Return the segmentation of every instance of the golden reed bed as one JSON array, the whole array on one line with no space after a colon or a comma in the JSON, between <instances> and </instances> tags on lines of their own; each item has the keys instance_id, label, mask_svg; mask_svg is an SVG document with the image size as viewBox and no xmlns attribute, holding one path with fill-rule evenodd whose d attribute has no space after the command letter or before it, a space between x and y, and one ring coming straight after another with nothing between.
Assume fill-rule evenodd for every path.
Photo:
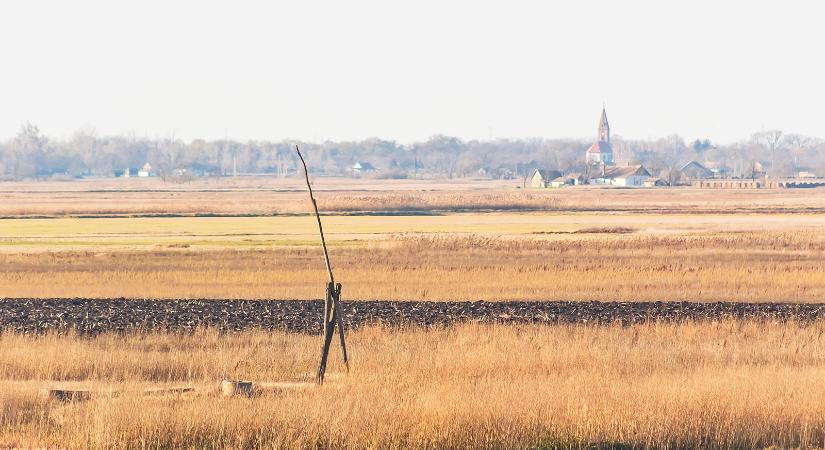
<instances>
[{"instance_id":1,"label":"golden reed bed","mask_svg":"<svg viewBox=\"0 0 825 450\"><path fill-rule=\"evenodd\" d=\"M331 254L338 278L344 282L344 299L441 300L614 300L773 301L818 302L825 300L825 234L818 231L757 232L716 232L689 234L616 234L603 229L600 233L507 238L491 236L417 235L331 248ZM324 276L320 250L313 245L255 250L190 250L186 249L36 252L0 253L0 297L195 298L245 298L308 299L323 297Z\"/></svg>"},{"instance_id":2,"label":"golden reed bed","mask_svg":"<svg viewBox=\"0 0 825 450\"><path fill-rule=\"evenodd\" d=\"M489 326L467 325L445 329L360 329L349 337L353 365L349 375L343 374L338 354L333 354L331 381L323 387L264 394L254 399L220 397L216 386L224 376L265 382L310 379L319 353L319 339L315 336L246 332L222 336L209 329L192 335L165 334L85 337L51 335L40 338L3 334L0 343L0 445L84 448L206 447L365 448L448 448L577 447L591 444L666 447L747 448L760 447L820 447L825 445L825 323L783 324L764 322L724 321L719 323L657 324L629 326ZM129 395L70 404L37 398L37 387L78 386L94 389L127 389L146 385L196 387L192 394L148 397Z\"/></svg>"}]
</instances>

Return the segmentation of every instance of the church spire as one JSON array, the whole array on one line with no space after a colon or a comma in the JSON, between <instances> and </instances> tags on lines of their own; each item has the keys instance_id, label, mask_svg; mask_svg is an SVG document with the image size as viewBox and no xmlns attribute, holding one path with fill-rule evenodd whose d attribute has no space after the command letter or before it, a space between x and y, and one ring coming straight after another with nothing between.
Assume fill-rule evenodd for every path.
<instances>
[{"instance_id":1,"label":"church spire","mask_svg":"<svg viewBox=\"0 0 825 450\"><path fill-rule=\"evenodd\" d=\"M607 118L605 106L603 104L603 109L601 115L598 132L598 140L601 142L605 142L610 143L610 133L609 126Z\"/></svg>"},{"instance_id":2,"label":"church spire","mask_svg":"<svg viewBox=\"0 0 825 450\"><path fill-rule=\"evenodd\" d=\"M586 162L589 164L594 164L613 165L613 151L610 142L610 131L605 107L603 106L598 131L598 139L590 146L586 152Z\"/></svg>"}]
</instances>

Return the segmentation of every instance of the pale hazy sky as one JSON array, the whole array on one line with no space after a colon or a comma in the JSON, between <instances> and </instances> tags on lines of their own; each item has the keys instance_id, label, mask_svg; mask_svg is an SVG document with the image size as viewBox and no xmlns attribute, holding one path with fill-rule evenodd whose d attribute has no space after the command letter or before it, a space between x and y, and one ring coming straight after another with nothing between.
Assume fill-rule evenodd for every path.
<instances>
[{"instance_id":1,"label":"pale hazy sky","mask_svg":"<svg viewBox=\"0 0 825 450\"><path fill-rule=\"evenodd\" d=\"M228 1L2 0L0 10L0 140L13 136L24 121L30 121L51 137L67 137L80 127L93 125L100 135L134 132L140 135L215 139L227 132L232 139L358 139L375 136L409 142L441 133L468 139L495 137L593 137L604 100L614 133L629 138L649 138L678 133L686 138L707 137L719 142L739 140L759 130L773 128L825 137L825 55L825 5L815 1L471 1Z\"/></svg>"}]
</instances>

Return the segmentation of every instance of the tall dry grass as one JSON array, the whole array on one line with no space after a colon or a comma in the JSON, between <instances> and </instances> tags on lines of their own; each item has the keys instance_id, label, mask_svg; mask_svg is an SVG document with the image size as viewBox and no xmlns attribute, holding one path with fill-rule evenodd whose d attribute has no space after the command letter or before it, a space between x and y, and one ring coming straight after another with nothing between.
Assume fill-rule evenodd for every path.
<instances>
[{"instance_id":1,"label":"tall dry grass","mask_svg":"<svg viewBox=\"0 0 825 450\"><path fill-rule=\"evenodd\" d=\"M211 330L189 335L160 334L95 337L51 336L39 338L8 334L0 336L0 446L49 445L76 448L217 447L358 448L453 448L578 447L594 444L662 447L744 448L767 447L822 447L825 443L825 382L825 322L810 324L728 321L718 323L653 324L630 326L493 326L467 325L445 329L360 329L349 336L353 363L350 375L343 375L337 358L332 359L333 380L324 387L265 394L253 399L225 399L217 396L217 381L226 376L262 381L292 380L310 376L317 358L319 339L313 336L247 332L222 336ZM84 403L62 404L36 399L37 386L71 384L78 386L125 389L149 384L191 384L199 390L182 396L98 398Z\"/></svg>"},{"instance_id":2,"label":"tall dry grass","mask_svg":"<svg viewBox=\"0 0 825 450\"><path fill-rule=\"evenodd\" d=\"M337 276L345 285L345 299L475 300L658 300L821 301L825 296L825 235L814 231L679 234L564 234L531 238L502 238L485 236L421 235L398 236L390 241L371 242L357 247L335 247L330 250ZM177 251L171 250L92 252L0 253L0 297L252 298L299 299L323 297L322 257L318 248L295 247L264 250Z\"/></svg>"}]
</instances>

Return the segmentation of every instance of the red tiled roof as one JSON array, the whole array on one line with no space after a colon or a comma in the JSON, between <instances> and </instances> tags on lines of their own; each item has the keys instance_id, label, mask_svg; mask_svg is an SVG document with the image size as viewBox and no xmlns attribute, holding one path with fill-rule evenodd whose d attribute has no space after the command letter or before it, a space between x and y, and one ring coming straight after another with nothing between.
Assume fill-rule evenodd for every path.
<instances>
[{"instance_id":1,"label":"red tiled roof","mask_svg":"<svg viewBox=\"0 0 825 450\"><path fill-rule=\"evenodd\" d=\"M602 141L594 143L588 148L587 153L612 153L612 147L609 143Z\"/></svg>"}]
</instances>

